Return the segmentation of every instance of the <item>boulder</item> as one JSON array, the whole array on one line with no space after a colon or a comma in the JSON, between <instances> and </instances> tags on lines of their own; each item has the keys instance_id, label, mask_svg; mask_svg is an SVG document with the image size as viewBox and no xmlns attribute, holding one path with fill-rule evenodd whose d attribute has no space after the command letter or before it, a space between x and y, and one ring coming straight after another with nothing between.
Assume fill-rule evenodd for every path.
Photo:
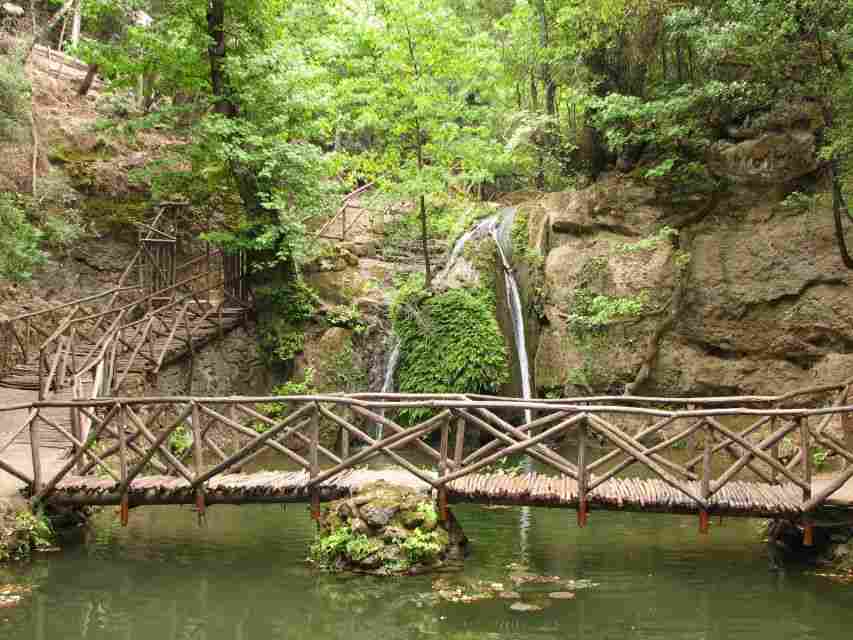
<instances>
[{"instance_id":1,"label":"boulder","mask_svg":"<svg viewBox=\"0 0 853 640\"><path fill-rule=\"evenodd\" d=\"M738 142L720 141L710 147L707 160L710 168L717 175L737 182L748 183L778 184L785 183L812 173L818 169L815 134L809 130L789 130L791 131L765 133L755 138Z\"/></svg>"},{"instance_id":2,"label":"boulder","mask_svg":"<svg viewBox=\"0 0 853 640\"><path fill-rule=\"evenodd\" d=\"M321 568L331 571L351 571L381 575L401 575L437 569L462 558L467 541L453 515L445 522L439 522L431 495L405 487L397 486L380 481L359 489L354 497L330 503L323 512L320 523L320 535L311 550L311 557Z\"/></svg>"}]
</instances>

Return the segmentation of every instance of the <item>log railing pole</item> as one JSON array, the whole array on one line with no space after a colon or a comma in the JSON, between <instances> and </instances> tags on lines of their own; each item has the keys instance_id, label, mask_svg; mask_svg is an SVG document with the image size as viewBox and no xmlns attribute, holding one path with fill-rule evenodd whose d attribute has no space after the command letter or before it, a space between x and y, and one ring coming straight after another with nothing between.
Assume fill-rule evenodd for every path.
<instances>
[{"instance_id":1,"label":"log railing pole","mask_svg":"<svg viewBox=\"0 0 853 640\"><path fill-rule=\"evenodd\" d=\"M578 506L577 517L578 527L585 527L587 523L588 503L588 481L589 477L587 466L587 422L584 418L578 425L578 452L577 473L578 495L579 501Z\"/></svg>"},{"instance_id":2,"label":"log railing pole","mask_svg":"<svg viewBox=\"0 0 853 640\"><path fill-rule=\"evenodd\" d=\"M802 488L803 502L804 506L812 499L812 454L810 444L810 436L807 417L798 418L800 433L802 458L803 476L804 481L809 488ZM804 546L809 547L814 546L814 526L805 522L803 542Z\"/></svg>"},{"instance_id":3,"label":"log railing pole","mask_svg":"<svg viewBox=\"0 0 853 640\"><path fill-rule=\"evenodd\" d=\"M706 423L704 425L704 441L703 464L701 483L701 497L707 503L711 495L712 457L714 445L713 433L710 425ZM704 508L700 510L700 525L699 529L700 533L704 535L709 533L709 526L710 522L708 510Z\"/></svg>"},{"instance_id":4,"label":"log railing pole","mask_svg":"<svg viewBox=\"0 0 853 640\"><path fill-rule=\"evenodd\" d=\"M466 422L464 418L460 417L456 418L455 439L454 460L457 468L461 467L464 457L464 448L465 438Z\"/></svg>"},{"instance_id":5,"label":"log railing pole","mask_svg":"<svg viewBox=\"0 0 853 640\"><path fill-rule=\"evenodd\" d=\"M346 460L349 456L350 446L350 435L348 430L340 427L340 456L342 460Z\"/></svg>"},{"instance_id":6,"label":"log railing pole","mask_svg":"<svg viewBox=\"0 0 853 640\"><path fill-rule=\"evenodd\" d=\"M128 472L126 429L128 418L127 413L127 409L123 407L121 411L120 419L118 423L120 473L121 485L123 489L121 496L120 516L121 526L127 527L129 519L129 493Z\"/></svg>"},{"instance_id":7,"label":"log railing pole","mask_svg":"<svg viewBox=\"0 0 853 640\"><path fill-rule=\"evenodd\" d=\"M780 461L781 455L780 442L776 442L771 449L771 455L776 462ZM773 484L780 484L779 475L777 469L771 467L771 477ZM773 415L770 422L770 432L771 434L776 432L777 418Z\"/></svg>"},{"instance_id":8,"label":"log railing pole","mask_svg":"<svg viewBox=\"0 0 853 640\"><path fill-rule=\"evenodd\" d=\"M312 413L311 417L310 434L310 446L309 455L310 469L309 473L312 480L318 476L320 472L318 452L319 451L320 425L320 406L315 402L315 409ZM310 488L311 512L311 516L313 520L319 524L320 518L320 488L315 484Z\"/></svg>"},{"instance_id":9,"label":"log railing pole","mask_svg":"<svg viewBox=\"0 0 853 640\"><path fill-rule=\"evenodd\" d=\"M40 409L36 409L36 418L30 422L29 429L31 454L33 473L32 478L33 478L31 495L38 495L43 486L43 480L41 454L40 447L40 429L39 425L40 421L39 416Z\"/></svg>"},{"instance_id":10,"label":"log railing pole","mask_svg":"<svg viewBox=\"0 0 853 640\"><path fill-rule=\"evenodd\" d=\"M438 472L440 478L446 475L448 468L449 430L450 430L450 416L448 415L442 422L441 430L440 449L440 456ZM448 510L447 487L442 484L438 489L437 493L438 505L438 513L441 522L445 523L449 520Z\"/></svg>"},{"instance_id":11,"label":"log railing pole","mask_svg":"<svg viewBox=\"0 0 853 640\"><path fill-rule=\"evenodd\" d=\"M200 478L204 470L203 446L202 435L202 416L198 402L193 402L192 407L193 454L195 477ZM201 483L196 489L196 505L199 517L203 517L205 513L205 483Z\"/></svg>"}]
</instances>

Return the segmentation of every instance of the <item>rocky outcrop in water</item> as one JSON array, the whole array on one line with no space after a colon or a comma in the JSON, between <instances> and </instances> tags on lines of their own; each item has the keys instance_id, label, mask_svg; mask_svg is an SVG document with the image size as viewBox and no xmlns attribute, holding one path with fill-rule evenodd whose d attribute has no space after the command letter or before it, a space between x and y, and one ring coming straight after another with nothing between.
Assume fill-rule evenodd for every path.
<instances>
[{"instance_id":1,"label":"rocky outcrop in water","mask_svg":"<svg viewBox=\"0 0 853 640\"><path fill-rule=\"evenodd\" d=\"M320 534L311 549L311 557L320 567L333 572L351 571L379 575L396 575L418 573L439 569L447 564L463 558L467 540L451 513L447 523L440 522L432 497L408 488L380 482L365 487L352 497L330 503L323 511L320 523Z\"/></svg>"}]
</instances>

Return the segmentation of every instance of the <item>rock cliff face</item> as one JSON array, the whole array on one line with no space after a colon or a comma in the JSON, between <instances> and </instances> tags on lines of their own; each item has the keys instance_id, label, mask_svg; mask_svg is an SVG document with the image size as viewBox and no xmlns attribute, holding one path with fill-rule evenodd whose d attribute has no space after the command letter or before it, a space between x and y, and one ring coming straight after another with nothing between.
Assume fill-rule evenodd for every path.
<instances>
[{"instance_id":1,"label":"rock cliff face","mask_svg":"<svg viewBox=\"0 0 853 640\"><path fill-rule=\"evenodd\" d=\"M527 205L529 245L544 255L545 301L541 338L535 356L538 390L587 390L621 392L636 379L645 362L650 374L635 391L673 394L772 393L849 376L853 363L853 292L850 275L838 256L828 195L802 204L789 196L795 192L819 192L814 134L805 128L718 143L711 148L707 164L723 187L690 195L657 188L629 175L611 174L582 190L549 196Z\"/></svg>"}]
</instances>

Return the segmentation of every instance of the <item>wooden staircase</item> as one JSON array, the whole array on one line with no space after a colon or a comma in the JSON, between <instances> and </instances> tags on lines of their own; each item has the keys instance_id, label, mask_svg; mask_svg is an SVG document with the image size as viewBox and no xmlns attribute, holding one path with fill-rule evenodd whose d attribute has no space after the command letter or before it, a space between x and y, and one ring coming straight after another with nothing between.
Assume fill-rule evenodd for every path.
<instances>
[{"instance_id":1,"label":"wooden staircase","mask_svg":"<svg viewBox=\"0 0 853 640\"><path fill-rule=\"evenodd\" d=\"M210 249L182 264L176 262L176 241L174 217L169 227L162 206L152 224L140 224L140 244L138 252L127 266L116 287L98 294L0 322L0 387L31 392L35 399L115 396L145 388L164 367L181 359L243 324L251 311L251 294L245 282L246 270L243 256L226 256ZM126 284L133 273L139 278L135 285Z\"/></svg>"}]
</instances>

